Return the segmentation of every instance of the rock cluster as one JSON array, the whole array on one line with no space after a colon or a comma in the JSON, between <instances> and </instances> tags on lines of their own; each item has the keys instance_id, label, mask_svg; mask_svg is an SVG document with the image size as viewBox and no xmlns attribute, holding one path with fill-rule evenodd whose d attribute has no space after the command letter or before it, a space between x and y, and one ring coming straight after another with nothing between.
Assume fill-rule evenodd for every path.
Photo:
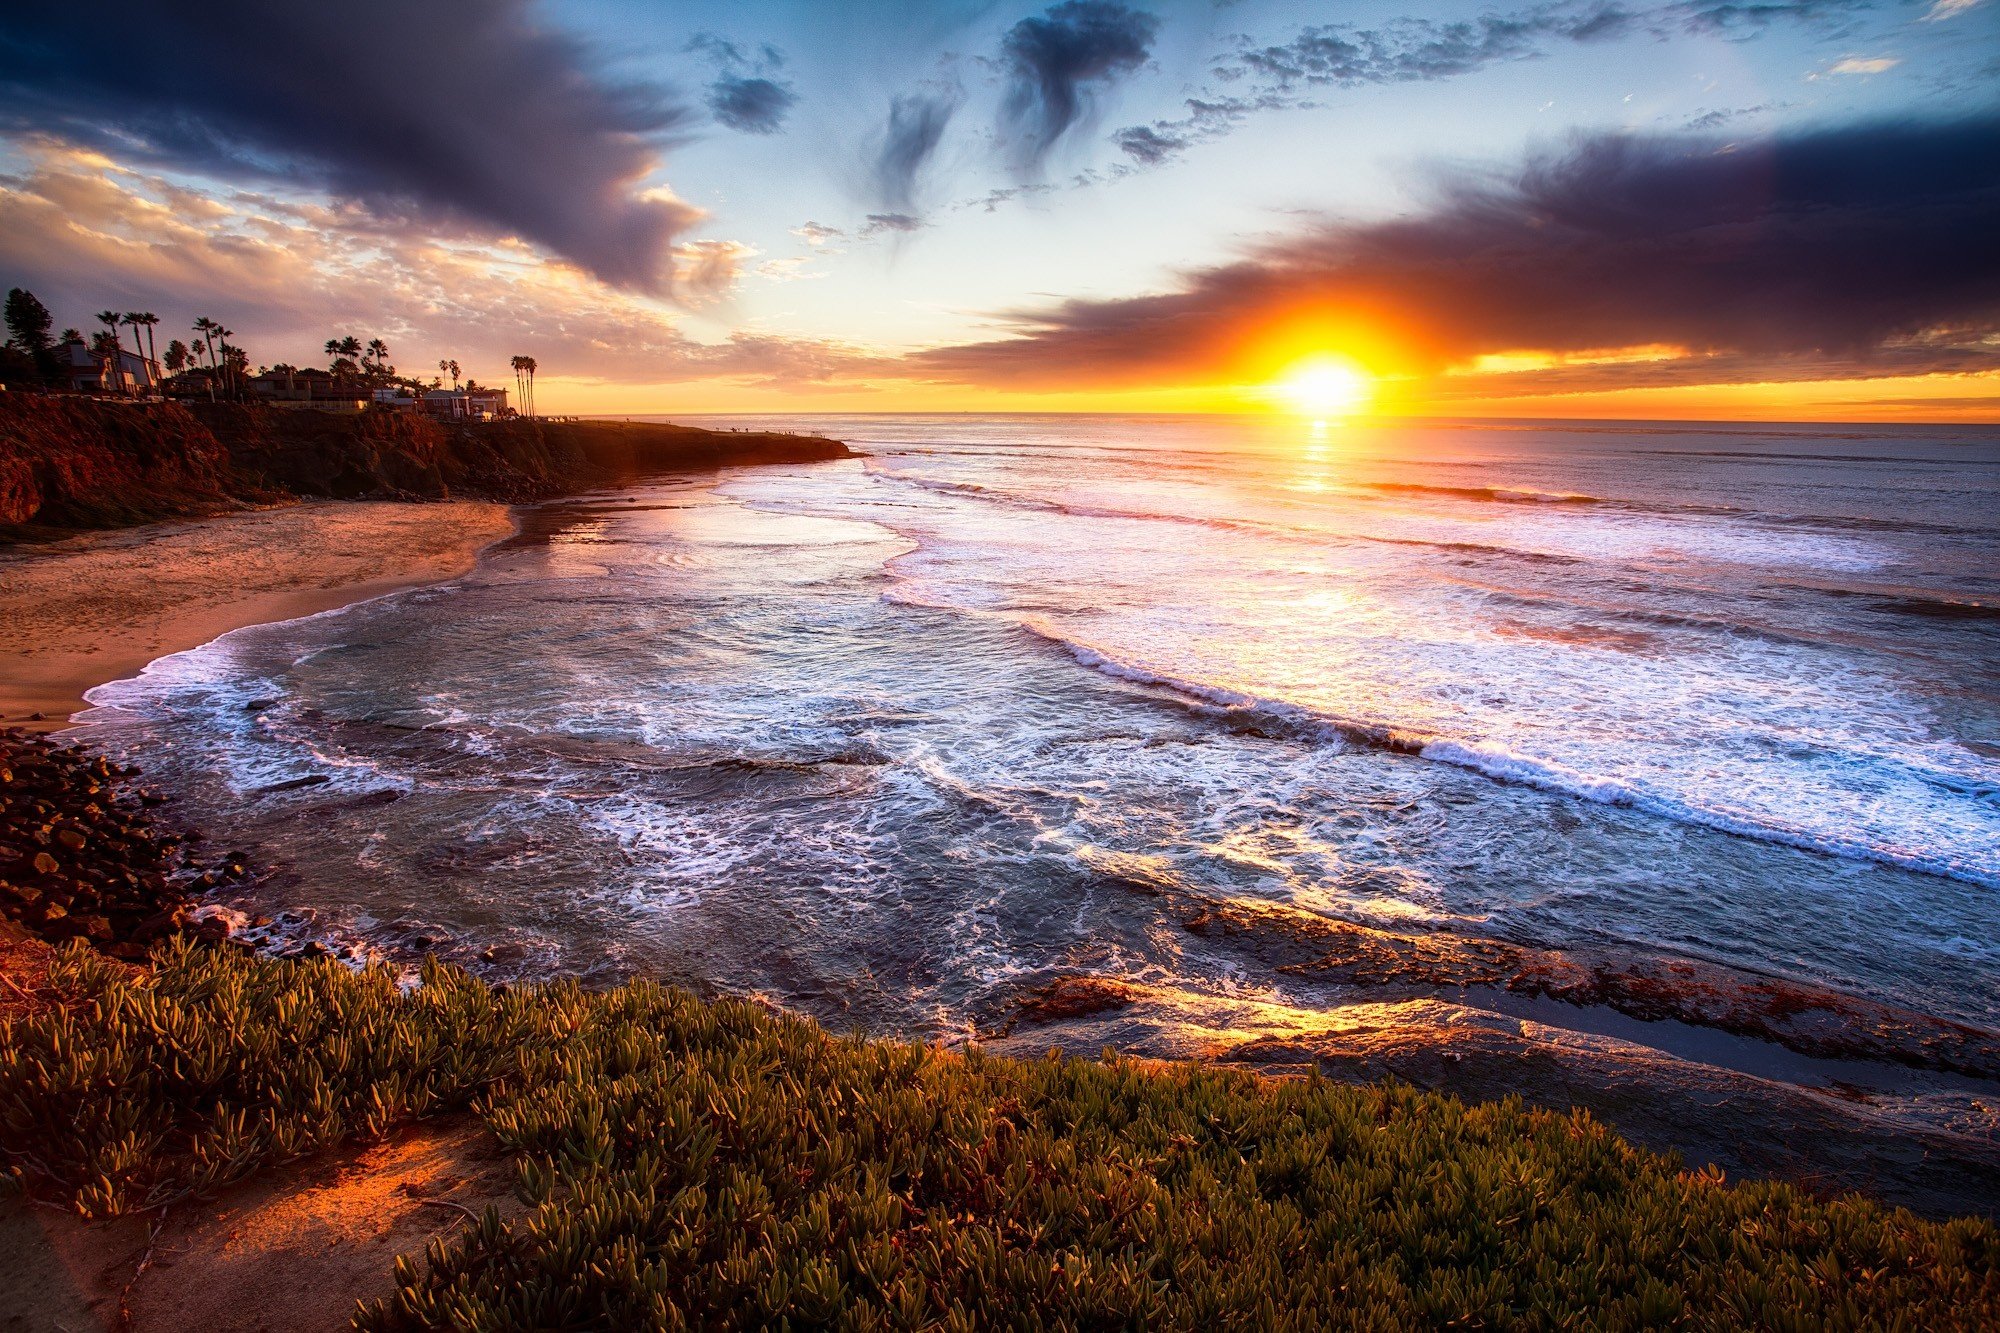
<instances>
[{"instance_id":1,"label":"rock cluster","mask_svg":"<svg viewBox=\"0 0 2000 1333\"><path fill-rule=\"evenodd\" d=\"M240 855L206 858L196 850L200 835L160 829L148 811L164 799L131 783L139 771L20 729L0 728L0 913L53 943L80 937L115 957L140 960L153 939L202 925L192 917L196 896L247 873Z\"/></svg>"}]
</instances>

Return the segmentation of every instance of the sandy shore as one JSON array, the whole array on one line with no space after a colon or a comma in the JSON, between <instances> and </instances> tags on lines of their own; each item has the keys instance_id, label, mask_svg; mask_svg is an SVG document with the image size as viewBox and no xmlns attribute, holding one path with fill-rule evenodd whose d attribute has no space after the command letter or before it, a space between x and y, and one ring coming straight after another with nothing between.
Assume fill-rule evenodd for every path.
<instances>
[{"instance_id":1,"label":"sandy shore","mask_svg":"<svg viewBox=\"0 0 2000 1333\"><path fill-rule=\"evenodd\" d=\"M464 501L438 503L330 502L83 535L51 544L0 550L0 712L6 724L54 728L84 707L82 692L98 684L131 676L160 656L201 645L233 629L312 614L409 586L451 578L471 568L480 549L515 530L508 505Z\"/></svg>"}]
</instances>

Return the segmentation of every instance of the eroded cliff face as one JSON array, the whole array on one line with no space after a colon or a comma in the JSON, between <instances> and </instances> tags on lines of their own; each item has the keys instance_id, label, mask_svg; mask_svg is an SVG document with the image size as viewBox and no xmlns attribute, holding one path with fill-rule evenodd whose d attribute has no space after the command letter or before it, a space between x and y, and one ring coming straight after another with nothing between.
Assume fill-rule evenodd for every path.
<instances>
[{"instance_id":1,"label":"eroded cliff face","mask_svg":"<svg viewBox=\"0 0 2000 1333\"><path fill-rule=\"evenodd\" d=\"M815 437L715 431L659 423L565 422L447 423L400 413L340 415L235 404L118 403L67 397L0 393L0 540L204 514L245 504L284 503L296 498L488 498L519 502L632 479L650 472L748 463L813 461L851 456L843 444Z\"/></svg>"},{"instance_id":2,"label":"eroded cliff face","mask_svg":"<svg viewBox=\"0 0 2000 1333\"><path fill-rule=\"evenodd\" d=\"M227 449L188 410L173 404L141 406L0 392L0 532L30 524L52 527L101 527L213 511L251 498L231 470Z\"/></svg>"}]
</instances>

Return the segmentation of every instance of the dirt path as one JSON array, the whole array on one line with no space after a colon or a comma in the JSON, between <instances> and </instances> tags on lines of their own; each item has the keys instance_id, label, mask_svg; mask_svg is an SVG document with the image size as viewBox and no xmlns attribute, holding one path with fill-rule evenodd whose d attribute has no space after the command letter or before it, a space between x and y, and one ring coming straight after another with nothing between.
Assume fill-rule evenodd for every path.
<instances>
[{"instance_id":1,"label":"dirt path","mask_svg":"<svg viewBox=\"0 0 2000 1333\"><path fill-rule=\"evenodd\" d=\"M397 1255L420 1255L429 1240L455 1232L490 1203L510 1218L524 1210L511 1194L511 1162L476 1121L460 1119L413 1126L382 1143L345 1156L323 1157L247 1181L212 1202L181 1204L160 1221L149 1215L93 1224L44 1205L11 1202L0 1210L0 1330L138 1330L300 1333L347 1328L357 1303L389 1294Z\"/></svg>"}]
</instances>

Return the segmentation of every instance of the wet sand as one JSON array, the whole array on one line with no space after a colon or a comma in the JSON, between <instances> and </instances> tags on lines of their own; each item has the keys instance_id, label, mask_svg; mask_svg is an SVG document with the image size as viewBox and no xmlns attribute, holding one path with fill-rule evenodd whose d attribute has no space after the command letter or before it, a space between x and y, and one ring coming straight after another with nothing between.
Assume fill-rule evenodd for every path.
<instances>
[{"instance_id":1,"label":"wet sand","mask_svg":"<svg viewBox=\"0 0 2000 1333\"><path fill-rule=\"evenodd\" d=\"M49 729L64 726L94 685L132 676L160 656L198 646L234 629L313 614L404 588L458 576L472 568L481 549L516 530L508 505L457 500L430 504L394 502L328 502L87 534L44 545L0 549L0 713L7 723Z\"/></svg>"}]
</instances>

